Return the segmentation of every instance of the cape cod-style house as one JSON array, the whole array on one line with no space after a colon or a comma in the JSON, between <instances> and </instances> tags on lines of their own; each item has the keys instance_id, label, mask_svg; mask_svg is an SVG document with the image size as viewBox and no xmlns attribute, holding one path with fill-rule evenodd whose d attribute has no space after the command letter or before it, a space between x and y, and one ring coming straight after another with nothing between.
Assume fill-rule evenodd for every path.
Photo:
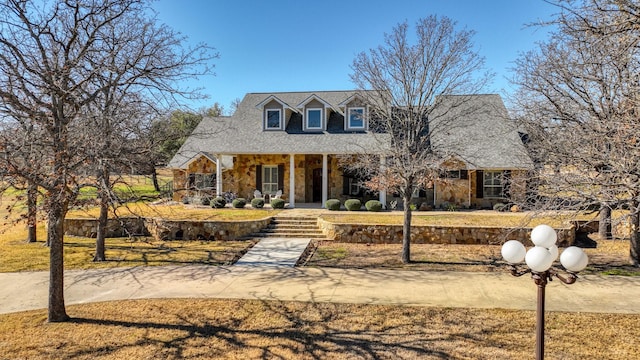
<instances>
[{"instance_id":1,"label":"cape cod-style house","mask_svg":"<svg viewBox=\"0 0 640 360\"><path fill-rule=\"evenodd\" d=\"M341 169L337 158L342 155L354 155L380 148L380 134L375 134L368 128L368 105L356 91L317 91L309 92L249 93L243 99L231 117L204 118L168 165L173 171L174 200L179 200L186 196L213 195L231 192L248 199L252 199L257 190L262 194L273 196L278 192L292 209L298 203L318 203L323 207L327 199L334 198L342 200L375 196L386 206L394 200L394 195L383 191L373 194L362 188L360 181ZM432 188L416 191L416 204L426 203L436 208L448 205L475 208L487 208L498 202L506 202L511 197L524 195L525 173L532 168L532 163L499 95L471 95L462 107L444 99L434 113L434 122L452 117L461 126L450 126L448 130L432 136L433 146L449 147L452 155L445 165L449 170L441 181L436 182ZM464 112L472 106L480 110Z\"/></svg>"}]
</instances>

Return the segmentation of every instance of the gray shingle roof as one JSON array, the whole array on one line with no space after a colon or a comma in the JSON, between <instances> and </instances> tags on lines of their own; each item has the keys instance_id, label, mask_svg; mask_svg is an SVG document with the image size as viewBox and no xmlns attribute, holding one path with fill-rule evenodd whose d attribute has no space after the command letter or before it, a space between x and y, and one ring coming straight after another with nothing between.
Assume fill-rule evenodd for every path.
<instances>
[{"instance_id":1,"label":"gray shingle roof","mask_svg":"<svg viewBox=\"0 0 640 360\"><path fill-rule=\"evenodd\" d=\"M238 154L345 154L378 151L388 145L388 137L384 134L376 134L366 131L344 131L342 114L335 113L329 118L326 131L309 133L302 130L302 115L294 113L289 117L284 131L263 131L263 111L259 104L265 104L265 100L273 96L293 109L313 95L321 99L333 109L340 109L344 101L355 95L357 91L320 91L316 92L249 93L242 100L233 116L229 117L204 118L169 164L168 168L185 168L190 160L202 153L230 155ZM457 97L441 97L442 101L434 112L434 121L448 126L440 126L438 131L433 133L434 144L464 160L471 168L506 169L529 168L531 163L515 129L511 127L506 110L499 95L476 95L461 103ZM457 121L444 121L451 116Z\"/></svg>"},{"instance_id":2,"label":"gray shingle roof","mask_svg":"<svg viewBox=\"0 0 640 360\"><path fill-rule=\"evenodd\" d=\"M522 142L515 125L509 117L508 113L500 96L496 94L485 94L481 95L464 95L440 96L437 101L437 105L430 117L430 124L431 138L435 149L459 158L464 161L470 169L531 169L533 164Z\"/></svg>"}]
</instances>

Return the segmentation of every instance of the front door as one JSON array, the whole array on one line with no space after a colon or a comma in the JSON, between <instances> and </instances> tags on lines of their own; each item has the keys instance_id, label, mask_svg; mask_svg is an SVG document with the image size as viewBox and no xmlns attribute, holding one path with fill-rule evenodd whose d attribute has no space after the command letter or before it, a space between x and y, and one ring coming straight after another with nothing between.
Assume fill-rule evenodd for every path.
<instances>
[{"instance_id":1,"label":"front door","mask_svg":"<svg viewBox=\"0 0 640 360\"><path fill-rule=\"evenodd\" d=\"M318 168L313 170L312 190L313 198L312 202L321 202L322 200L322 168Z\"/></svg>"}]
</instances>

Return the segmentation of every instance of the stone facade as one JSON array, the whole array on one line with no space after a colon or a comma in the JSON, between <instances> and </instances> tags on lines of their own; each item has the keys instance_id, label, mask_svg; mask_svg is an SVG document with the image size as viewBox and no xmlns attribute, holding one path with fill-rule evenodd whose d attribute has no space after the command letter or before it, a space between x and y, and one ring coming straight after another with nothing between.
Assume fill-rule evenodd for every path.
<instances>
[{"instance_id":1,"label":"stone facade","mask_svg":"<svg viewBox=\"0 0 640 360\"><path fill-rule=\"evenodd\" d=\"M430 244L482 244L499 245L510 239L516 239L532 247L530 236L531 229L517 228L473 227L468 226L462 227L430 226L411 226L411 243ZM402 225L373 225L351 224L339 224L331 223L319 218L318 225L329 239L333 239L340 242L371 243L379 244L384 243L402 243ZM573 227L557 229L559 246L571 246L575 240L575 231Z\"/></svg>"}]
</instances>

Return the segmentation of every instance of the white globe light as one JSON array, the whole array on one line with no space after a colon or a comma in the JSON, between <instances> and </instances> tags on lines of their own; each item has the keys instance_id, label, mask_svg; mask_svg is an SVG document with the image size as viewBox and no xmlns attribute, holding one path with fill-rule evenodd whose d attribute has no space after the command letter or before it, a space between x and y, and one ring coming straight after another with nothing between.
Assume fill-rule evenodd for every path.
<instances>
[{"instance_id":1,"label":"white globe light","mask_svg":"<svg viewBox=\"0 0 640 360\"><path fill-rule=\"evenodd\" d=\"M554 261L557 259L558 259L559 253L558 247L555 244L548 249L551 254Z\"/></svg>"},{"instance_id":2,"label":"white globe light","mask_svg":"<svg viewBox=\"0 0 640 360\"><path fill-rule=\"evenodd\" d=\"M578 272L582 270L587 266L588 262L588 258L586 254L580 247L572 246L565 249L562 253L560 257L560 261L564 268L570 271L574 272Z\"/></svg>"},{"instance_id":3,"label":"white globe light","mask_svg":"<svg viewBox=\"0 0 640 360\"><path fill-rule=\"evenodd\" d=\"M512 264L520 263L524 260L526 253L526 249L523 244L516 240L509 240L503 244L501 251L502 257L508 262Z\"/></svg>"},{"instance_id":4,"label":"white globe light","mask_svg":"<svg viewBox=\"0 0 640 360\"><path fill-rule=\"evenodd\" d=\"M536 246L527 251L525 258L525 261L527 265L532 271L537 272L544 272L550 268L554 260L551 254L547 248L540 246Z\"/></svg>"},{"instance_id":5,"label":"white globe light","mask_svg":"<svg viewBox=\"0 0 640 360\"><path fill-rule=\"evenodd\" d=\"M554 229L547 225L538 225L532 230L531 235L531 239L534 245L543 247L547 248L547 249L556 244L557 239L557 235Z\"/></svg>"}]
</instances>

